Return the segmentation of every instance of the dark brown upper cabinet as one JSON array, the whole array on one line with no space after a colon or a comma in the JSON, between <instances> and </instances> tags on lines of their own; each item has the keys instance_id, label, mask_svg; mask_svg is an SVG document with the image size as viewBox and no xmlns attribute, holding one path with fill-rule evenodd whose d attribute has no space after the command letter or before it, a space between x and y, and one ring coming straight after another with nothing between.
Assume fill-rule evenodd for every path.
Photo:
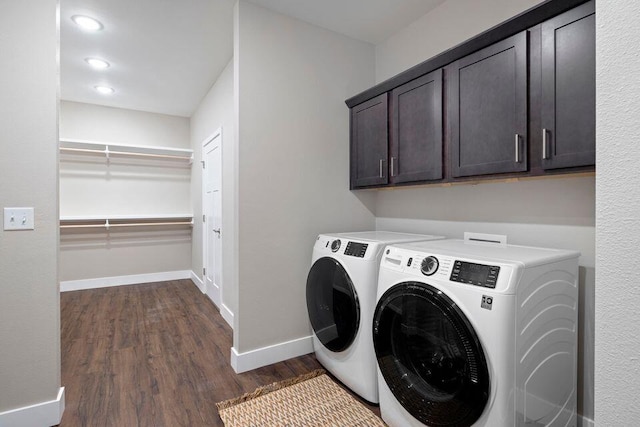
<instances>
[{"instance_id":1,"label":"dark brown upper cabinet","mask_svg":"<svg viewBox=\"0 0 640 427\"><path fill-rule=\"evenodd\" d=\"M552 169L595 165L595 2L591 1L541 24L541 137L539 142L542 146L540 155L543 169Z\"/></svg>"},{"instance_id":2,"label":"dark brown upper cabinet","mask_svg":"<svg viewBox=\"0 0 640 427\"><path fill-rule=\"evenodd\" d=\"M450 150L450 162L452 177L461 177L526 171L528 166L527 151L527 125L528 121L527 108L527 32L522 32L456 61L446 68L448 79L447 116Z\"/></svg>"},{"instance_id":3,"label":"dark brown upper cabinet","mask_svg":"<svg viewBox=\"0 0 640 427\"><path fill-rule=\"evenodd\" d=\"M351 188L383 185L388 183L388 105L387 94L385 93L351 108Z\"/></svg>"},{"instance_id":4,"label":"dark brown upper cabinet","mask_svg":"<svg viewBox=\"0 0 640 427\"><path fill-rule=\"evenodd\" d=\"M390 135L390 158L389 171L391 183L404 183L408 182L437 180L443 178L442 161L443 134L442 129L443 106L442 99L442 69L437 70L405 84L391 91L390 106L390 114L392 131Z\"/></svg>"},{"instance_id":5,"label":"dark brown upper cabinet","mask_svg":"<svg viewBox=\"0 0 640 427\"><path fill-rule=\"evenodd\" d=\"M593 171L595 163L595 0L546 0L526 11L345 101L351 112L351 189L409 184L504 178Z\"/></svg>"}]
</instances>

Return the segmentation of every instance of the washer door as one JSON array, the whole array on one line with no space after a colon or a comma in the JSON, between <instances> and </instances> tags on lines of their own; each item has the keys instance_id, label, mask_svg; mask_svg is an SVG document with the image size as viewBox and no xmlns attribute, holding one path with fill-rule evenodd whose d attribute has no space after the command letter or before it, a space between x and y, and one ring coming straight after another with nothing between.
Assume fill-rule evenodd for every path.
<instances>
[{"instance_id":1,"label":"washer door","mask_svg":"<svg viewBox=\"0 0 640 427\"><path fill-rule=\"evenodd\" d=\"M324 257L317 260L313 265L308 275L306 289L307 306L310 320L316 335L322 344L331 351L338 352L346 350L355 339L359 327L360 315L360 309L357 295L351 279L343 267L335 258Z\"/></svg>"},{"instance_id":2,"label":"washer door","mask_svg":"<svg viewBox=\"0 0 640 427\"><path fill-rule=\"evenodd\" d=\"M481 416L489 396L490 382L486 360L479 340L471 325L459 308L449 297L428 284L413 282L405 282L392 287L379 299L374 316L373 335L374 345L379 368L393 395L414 418L427 425L434 426L470 426Z\"/></svg>"}]
</instances>

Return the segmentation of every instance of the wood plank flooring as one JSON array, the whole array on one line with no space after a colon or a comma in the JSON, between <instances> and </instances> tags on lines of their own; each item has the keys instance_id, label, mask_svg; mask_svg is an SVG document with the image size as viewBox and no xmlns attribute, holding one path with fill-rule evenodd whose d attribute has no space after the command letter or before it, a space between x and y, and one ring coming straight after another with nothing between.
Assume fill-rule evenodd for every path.
<instances>
[{"instance_id":1,"label":"wood plank flooring","mask_svg":"<svg viewBox=\"0 0 640 427\"><path fill-rule=\"evenodd\" d=\"M232 331L211 301L197 289L189 279L166 282L61 293L62 384L66 389L66 407L60 426L120 426L223 426L214 403L252 391L257 387L300 375L321 367L313 355L307 355L241 374L235 374L229 363ZM378 415L380 410L359 399Z\"/></svg>"}]
</instances>

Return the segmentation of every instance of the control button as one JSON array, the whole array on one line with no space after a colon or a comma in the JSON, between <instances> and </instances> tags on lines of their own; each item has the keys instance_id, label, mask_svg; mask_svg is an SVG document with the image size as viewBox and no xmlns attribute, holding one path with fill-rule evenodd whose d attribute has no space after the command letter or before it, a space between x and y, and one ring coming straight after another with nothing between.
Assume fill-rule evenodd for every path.
<instances>
[{"instance_id":1,"label":"control button","mask_svg":"<svg viewBox=\"0 0 640 427\"><path fill-rule=\"evenodd\" d=\"M414 259L410 257L407 262L407 266L410 267L412 263L413 260Z\"/></svg>"},{"instance_id":2,"label":"control button","mask_svg":"<svg viewBox=\"0 0 640 427\"><path fill-rule=\"evenodd\" d=\"M338 238L331 243L331 248L332 252L336 252L340 249L341 243L341 242Z\"/></svg>"},{"instance_id":3,"label":"control button","mask_svg":"<svg viewBox=\"0 0 640 427\"><path fill-rule=\"evenodd\" d=\"M433 275L438 270L439 264L439 263L437 258L433 256L428 256L422 261L421 266L421 271L424 275L429 276Z\"/></svg>"}]
</instances>

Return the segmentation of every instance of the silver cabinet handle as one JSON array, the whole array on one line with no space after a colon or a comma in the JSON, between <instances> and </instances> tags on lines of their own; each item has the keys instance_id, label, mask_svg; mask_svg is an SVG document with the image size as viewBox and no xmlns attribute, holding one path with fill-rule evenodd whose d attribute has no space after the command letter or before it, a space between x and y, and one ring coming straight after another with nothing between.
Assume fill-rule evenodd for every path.
<instances>
[{"instance_id":1,"label":"silver cabinet handle","mask_svg":"<svg viewBox=\"0 0 640 427\"><path fill-rule=\"evenodd\" d=\"M394 169L394 165L395 157L391 157L390 164L390 176L393 177L395 176Z\"/></svg>"},{"instance_id":2,"label":"silver cabinet handle","mask_svg":"<svg viewBox=\"0 0 640 427\"><path fill-rule=\"evenodd\" d=\"M520 135L516 133L515 136L515 159L516 163L520 163L521 162L520 153Z\"/></svg>"},{"instance_id":3,"label":"silver cabinet handle","mask_svg":"<svg viewBox=\"0 0 640 427\"><path fill-rule=\"evenodd\" d=\"M379 177L382 178L384 177L383 172L383 165L384 159L380 159L379 162Z\"/></svg>"},{"instance_id":4,"label":"silver cabinet handle","mask_svg":"<svg viewBox=\"0 0 640 427\"><path fill-rule=\"evenodd\" d=\"M548 142L547 137L548 129L543 128L542 131L542 159L544 160L548 159L548 151L547 145L548 147Z\"/></svg>"}]
</instances>

